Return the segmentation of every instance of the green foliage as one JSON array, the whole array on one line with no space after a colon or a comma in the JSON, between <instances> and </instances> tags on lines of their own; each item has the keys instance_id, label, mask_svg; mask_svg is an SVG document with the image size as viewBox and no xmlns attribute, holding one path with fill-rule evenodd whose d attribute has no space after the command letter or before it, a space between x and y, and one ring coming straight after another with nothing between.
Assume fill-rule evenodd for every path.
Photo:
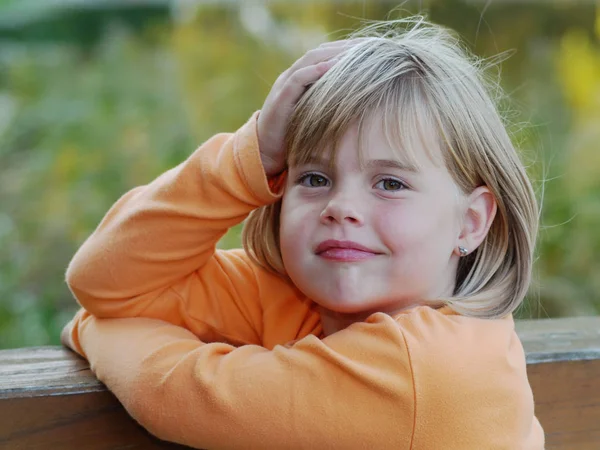
<instances>
[{"instance_id":1,"label":"green foliage","mask_svg":"<svg viewBox=\"0 0 600 450\"><path fill-rule=\"evenodd\" d=\"M12 41L0 46L0 348L57 343L60 329L77 308L64 283L64 273L71 256L118 197L131 188L144 183L183 160L198 145L216 132L236 130L262 103L273 81L302 51L330 34L358 26L355 17L384 18L393 5L383 2L331 2L297 3L275 2L269 5L269 21L256 28L261 11L235 6L201 7L184 15L185 20L157 24L154 12L132 29L108 21L95 25L104 31L96 44L81 46L77 40L45 41L35 45ZM600 308L600 232L600 155L598 151L600 110L600 52L590 7L573 7L567 15L559 7L513 6L488 10L485 16L493 34L479 20L477 8L459 2L431 3L431 16L436 21L450 24L472 42L481 56L516 47L520 53L503 65L505 85L532 126L514 130L516 140L528 149L532 175L545 190L536 283L522 316L593 314ZM239 246L239 226L228 233L220 245L224 247Z\"/></svg>"}]
</instances>

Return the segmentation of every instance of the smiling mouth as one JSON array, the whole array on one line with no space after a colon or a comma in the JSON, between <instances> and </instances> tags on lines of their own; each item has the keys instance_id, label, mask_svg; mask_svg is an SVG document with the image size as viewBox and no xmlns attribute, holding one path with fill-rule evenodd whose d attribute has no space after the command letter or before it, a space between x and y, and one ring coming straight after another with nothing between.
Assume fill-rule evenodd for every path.
<instances>
[{"instance_id":1,"label":"smiling mouth","mask_svg":"<svg viewBox=\"0 0 600 450\"><path fill-rule=\"evenodd\" d=\"M370 259L381 254L381 253L357 243L350 241L327 240L318 245L315 251L316 255L324 259L337 262L357 262Z\"/></svg>"}]
</instances>

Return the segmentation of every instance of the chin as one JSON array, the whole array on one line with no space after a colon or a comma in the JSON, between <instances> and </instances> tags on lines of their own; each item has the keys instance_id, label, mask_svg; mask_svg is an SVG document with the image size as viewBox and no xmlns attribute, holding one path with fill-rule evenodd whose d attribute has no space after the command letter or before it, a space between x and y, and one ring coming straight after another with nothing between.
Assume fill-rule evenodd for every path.
<instances>
[{"instance_id":1,"label":"chin","mask_svg":"<svg viewBox=\"0 0 600 450\"><path fill-rule=\"evenodd\" d=\"M365 283L356 282L358 279L350 280L346 277L329 277L327 281L323 280L322 274L314 271L309 273L288 271L288 275L297 288L318 305L332 312L343 314L355 314L377 309L379 306L383 307L387 306L389 302L389 298L384 298L380 293L369 291L364 289ZM374 281L369 281L367 284L372 286Z\"/></svg>"},{"instance_id":2,"label":"chin","mask_svg":"<svg viewBox=\"0 0 600 450\"><path fill-rule=\"evenodd\" d=\"M343 314L357 314L372 310L377 303L372 300L360 295L349 293L345 293L341 296L340 293L330 293L326 297L320 296L314 299L314 301L324 308L332 312Z\"/></svg>"}]
</instances>

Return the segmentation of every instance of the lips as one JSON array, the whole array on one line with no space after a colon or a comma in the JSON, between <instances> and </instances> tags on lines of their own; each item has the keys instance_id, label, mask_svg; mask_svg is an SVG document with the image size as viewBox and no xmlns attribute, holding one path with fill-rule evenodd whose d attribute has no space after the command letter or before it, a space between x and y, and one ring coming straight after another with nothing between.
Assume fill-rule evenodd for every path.
<instances>
[{"instance_id":1,"label":"lips","mask_svg":"<svg viewBox=\"0 0 600 450\"><path fill-rule=\"evenodd\" d=\"M320 243L315 250L315 254L325 259L336 261L345 262L360 261L372 258L382 253L352 241L327 240Z\"/></svg>"}]
</instances>

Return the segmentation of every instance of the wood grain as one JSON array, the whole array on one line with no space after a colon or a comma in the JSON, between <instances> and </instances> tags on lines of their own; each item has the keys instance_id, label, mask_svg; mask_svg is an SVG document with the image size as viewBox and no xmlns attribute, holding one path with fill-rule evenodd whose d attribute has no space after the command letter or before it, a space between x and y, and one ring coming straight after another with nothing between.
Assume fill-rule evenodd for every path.
<instances>
[{"instance_id":1,"label":"wood grain","mask_svg":"<svg viewBox=\"0 0 600 450\"><path fill-rule=\"evenodd\" d=\"M527 353L527 364L534 364L544 362L553 362L575 360L600 360L600 316L592 316L584 317L553 319L516 321L516 329Z\"/></svg>"},{"instance_id":2,"label":"wood grain","mask_svg":"<svg viewBox=\"0 0 600 450\"><path fill-rule=\"evenodd\" d=\"M37 347L31 348L0 351L0 449L46 450L183 449L187 447L166 443L151 436L131 419L117 400L92 374L86 361L62 347ZM546 432L548 450L600 450L600 317L567 318L517 322L517 330L527 353L528 371L536 402L536 413Z\"/></svg>"},{"instance_id":3,"label":"wood grain","mask_svg":"<svg viewBox=\"0 0 600 450\"><path fill-rule=\"evenodd\" d=\"M516 327L527 354L528 374L536 403L536 414L546 431L547 449L584 450L600 450L600 317L579 317L572 318L518 321Z\"/></svg>"},{"instance_id":4,"label":"wood grain","mask_svg":"<svg viewBox=\"0 0 600 450\"><path fill-rule=\"evenodd\" d=\"M61 347L39 347L33 348L0 351L0 449L21 450L102 450L125 449L129 450L184 449L188 447L163 442L150 435L131 418L113 395L98 381L90 370L87 362L74 353Z\"/></svg>"}]
</instances>

